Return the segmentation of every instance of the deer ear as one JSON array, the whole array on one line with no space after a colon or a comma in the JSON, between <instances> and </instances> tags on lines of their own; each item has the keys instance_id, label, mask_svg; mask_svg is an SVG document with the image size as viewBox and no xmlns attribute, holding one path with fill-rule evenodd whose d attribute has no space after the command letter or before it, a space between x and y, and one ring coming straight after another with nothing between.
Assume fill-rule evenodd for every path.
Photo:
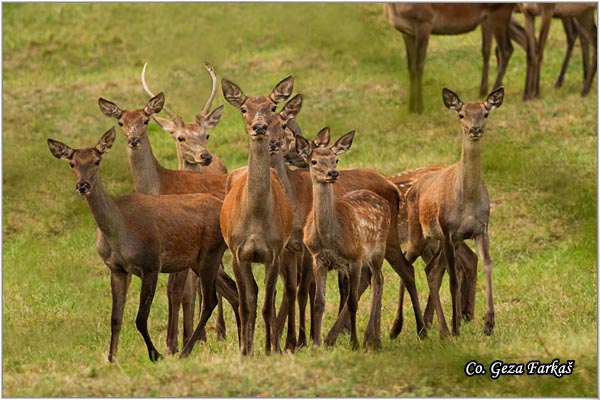
<instances>
[{"instance_id":1,"label":"deer ear","mask_svg":"<svg viewBox=\"0 0 600 400\"><path fill-rule=\"evenodd\" d=\"M279 82L275 87L269 97L276 103L279 103L287 100L291 95L293 91L294 77L290 75Z\"/></svg>"},{"instance_id":2,"label":"deer ear","mask_svg":"<svg viewBox=\"0 0 600 400\"><path fill-rule=\"evenodd\" d=\"M111 149L116 137L116 132L114 127L112 127L102 135L95 147L98 152L102 155L107 152Z\"/></svg>"},{"instance_id":3,"label":"deer ear","mask_svg":"<svg viewBox=\"0 0 600 400\"><path fill-rule=\"evenodd\" d=\"M152 115L160 112L163 108L165 100L164 92L160 92L155 96L150 99L146 105L143 110L147 115Z\"/></svg>"},{"instance_id":4,"label":"deer ear","mask_svg":"<svg viewBox=\"0 0 600 400\"><path fill-rule=\"evenodd\" d=\"M491 92L484 103L484 105L488 110L492 110L498 108L502 105L504 96L504 90L503 86L502 86L497 89Z\"/></svg>"},{"instance_id":5,"label":"deer ear","mask_svg":"<svg viewBox=\"0 0 600 400\"><path fill-rule=\"evenodd\" d=\"M223 95L227 102L236 107L241 107L247 99L247 97L239 87L235 84L224 78L222 78L222 87Z\"/></svg>"},{"instance_id":6,"label":"deer ear","mask_svg":"<svg viewBox=\"0 0 600 400\"><path fill-rule=\"evenodd\" d=\"M281 118L285 121L291 120L291 119L296 117L301 110L302 104L303 99L301 94L298 94L288 101L280 112Z\"/></svg>"},{"instance_id":7,"label":"deer ear","mask_svg":"<svg viewBox=\"0 0 600 400\"><path fill-rule=\"evenodd\" d=\"M459 98L457 94L446 88L443 88L442 94L443 98L444 105L449 109L453 110L458 111L462 108L463 104L461 100Z\"/></svg>"},{"instance_id":8,"label":"deer ear","mask_svg":"<svg viewBox=\"0 0 600 400\"><path fill-rule=\"evenodd\" d=\"M153 115L152 118L162 129L170 133L173 133L177 128L176 124L169 120L164 118L158 117Z\"/></svg>"},{"instance_id":9,"label":"deer ear","mask_svg":"<svg viewBox=\"0 0 600 400\"><path fill-rule=\"evenodd\" d=\"M47 139L48 146L52 155L58 159L71 159L74 152L70 147L63 143L52 139Z\"/></svg>"},{"instance_id":10,"label":"deer ear","mask_svg":"<svg viewBox=\"0 0 600 400\"><path fill-rule=\"evenodd\" d=\"M316 138L314 141L315 146L318 147L325 147L329 144L330 140L330 131L328 127L325 127L318 133Z\"/></svg>"},{"instance_id":11,"label":"deer ear","mask_svg":"<svg viewBox=\"0 0 600 400\"><path fill-rule=\"evenodd\" d=\"M352 144L355 133L355 130L352 130L338 139L334 144L332 147L332 149L336 155L339 155L344 153L347 152L350 148Z\"/></svg>"},{"instance_id":12,"label":"deer ear","mask_svg":"<svg viewBox=\"0 0 600 400\"><path fill-rule=\"evenodd\" d=\"M304 159L305 159L307 162L312 152L311 144L310 143L307 139L302 136L296 136L295 144L296 148L296 152Z\"/></svg>"},{"instance_id":13,"label":"deer ear","mask_svg":"<svg viewBox=\"0 0 600 400\"><path fill-rule=\"evenodd\" d=\"M224 105L221 105L211 112L207 117L203 118L196 117L196 122L207 129L211 129L215 127L219 122L222 115L224 109Z\"/></svg>"},{"instance_id":14,"label":"deer ear","mask_svg":"<svg viewBox=\"0 0 600 400\"><path fill-rule=\"evenodd\" d=\"M120 118L122 114L122 110L114 103L105 99L100 97L98 101L99 107L101 111L105 116L109 117L113 117L118 119Z\"/></svg>"}]
</instances>

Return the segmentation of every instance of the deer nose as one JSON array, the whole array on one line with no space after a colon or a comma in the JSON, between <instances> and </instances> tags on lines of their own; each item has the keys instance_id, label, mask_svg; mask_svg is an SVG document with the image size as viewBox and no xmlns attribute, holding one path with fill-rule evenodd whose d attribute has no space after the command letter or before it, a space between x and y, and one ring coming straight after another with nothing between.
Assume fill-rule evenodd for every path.
<instances>
[{"instance_id":1,"label":"deer nose","mask_svg":"<svg viewBox=\"0 0 600 400\"><path fill-rule=\"evenodd\" d=\"M84 181L82 182L78 182L76 185L76 190L79 194L84 195L88 194L91 188L91 186L89 183L89 182Z\"/></svg>"},{"instance_id":2,"label":"deer nose","mask_svg":"<svg viewBox=\"0 0 600 400\"><path fill-rule=\"evenodd\" d=\"M200 157L204 165L208 165L211 163L212 159L212 155L209 153L202 153Z\"/></svg>"},{"instance_id":3,"label":"deer nose","mask_svg":"<svg viewBox=\"0 0 600 400\"><path fill-rule=\"evenodd\" d=\"M477 135L477 136L481 135L481 134L483 130L481 127L471 127L469 131L470 134L474 136Z\"/></svg>"},{"instance_id":4,"label":"deer nose","mask_svg":"<svg viewBox=\"0 0 600 400\"><path fill-rule=\"evenodd\" d=\"M333 180L337 180L337 179L339 176L339 172L336 170L332 170L334 171L329 171L327 174L328 177Z\"/></svg>"},{"instance_id":5,"label":"deer nose","mask_svg":"<svg viewBox=\"0 0 600 400\"><path fill-rule=\"evenodd\" d=\"M279 140L277 140L271 139L273 140L269 140L269 149L271 152L275 152L279 150L280 148L280 144Z\"/></svg>"},{"instance_id":6,"label":"deer nose","mask_svg":"<svg viewBox=\"0 0 600 400\"><path fill-rule=\"evenodd\" d=\"M267 131L267 125L264 123L257 123L252 126L252 128L256 135L265 135Z\"/></svg>"},{"instance_id":7,"label":"deer nose","mask_svg":"<svg viewBox=\"0 0 600 400\"><path fill-rule=\"evenodd\" d=\"M141 139L139 136L135 136L133 137L129 137L128 140L128 146L131 148L137 148L141 143Z\"/></svg>"}]
</instances>

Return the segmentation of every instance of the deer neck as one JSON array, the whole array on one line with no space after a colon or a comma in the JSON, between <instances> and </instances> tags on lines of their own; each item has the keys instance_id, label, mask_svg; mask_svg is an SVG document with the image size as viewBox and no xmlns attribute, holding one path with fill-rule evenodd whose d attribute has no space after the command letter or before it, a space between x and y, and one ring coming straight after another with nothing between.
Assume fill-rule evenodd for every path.
<instances>
[{"instance_id":1,"label":"deer neck","mask_svg":"<svg viewBox=\"0 0 600 400\"><path fill-rule=\"evenodd\" d=\"M124 231L125 227L122 220L122 215L120 210L111 196L107 193L98 176L98 181L93 184L90 194L84 198L98 227L108 241L116 242Z\"/></svg>"},{"instance_id":2,"label":"deer neck","mask_svg":"<svg viewBox=\"0 0 600 400\"><path fill-rule=\"evenodd\" d=\"M332 183L321 183L313 180L313 217L316 231L323 247L330 247L330 245L335 245L335 232L337 232L338 224L336 218L334 206L334 196Z\"/></svg>"},{"instance_id":3,"label":"deer neck","mask_svg":"<svg viewBox=\"0 0 600 400\"><path fill-rule=\"evenodd\" d=\"M270 167L275 169L283 187L287 194L289 199L293 201L294 194L292 185L288 174L289 170L285 163L282 151L278 151L278 152L274 154L270 154Z\"/></svg>"},{"instance_id":4,"label":"deer neck","mask_svg":"<svg viewBox=\"0 0 600 400\"><path fill-rule=\"evenodd\" d=\"M245 203L254 216L260 216L267 215L267 212L272 209L271 204L271 191L270 170L268 140L250 140L248 162L248 172L247 183L245 189Z\"/></svg>"},{"instance_id":5,"label":"deer neck","mask_svg":"<svg viewBox=\"0 0 600 400\"><path fill-rule=\"evenodd\" d=\"M475 201L479 199L481 195L483 169L481 149L482 148L481 139L477 140L470 140L467 138L463 138L463 143L461 159L459 166L459 197L466 201Z\"/></svg>"},{"instance_id":6,"label":"deer neck","mask_svg":"<svg viewBox=\"0 0 600 400\"><path fill-rule=\"evenodd\" d=\"M137 149L128 148L128 158L133 178L135 191L139 193L158 195L160 192L160 171L161 167L153 154L151 146L148 137L142 142Z\"/></svg>"}]
</instances>

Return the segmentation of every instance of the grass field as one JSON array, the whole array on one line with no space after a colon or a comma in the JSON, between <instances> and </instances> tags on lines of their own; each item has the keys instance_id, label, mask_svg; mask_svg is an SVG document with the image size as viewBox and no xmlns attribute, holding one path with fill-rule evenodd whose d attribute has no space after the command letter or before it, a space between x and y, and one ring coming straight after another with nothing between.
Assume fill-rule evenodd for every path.
<instances>
[{"instance_id":1,"label":"grass field","mask_svg":"<svg viewBox=\"0 0 600 400\"><path fill-rule=\"evenodd\" d=\"M402 37L386 23L381 4L279 4L3 3L3 317L2 326L3 396L17 397L290 396L344 396L597 397L597 91L581 99L581 56L577 47L563 89L553 88L566 45L560 22L553 23L544 60L540 101L521 102L526 56L516 47L505 80L505 103L490 116L484 140L484 174L492 203L490 230L497 328L491 338L482 334L485 285L480 271L475 320L464 325L460 337L441 340L435 323L426 341L417 339L412 311L405 303L405 329L395 341L386 336L395 312L398 279L389 266L384 264L383 349L373 352L351 352L347 335L332 349L308 347L294 354L265 356L262 318L258 318L254 357L240 357L231 309L226 307L228 340L218 343L212 330L207 343L196 347L188 360L169 357L152 365L135 323L140 281L135 277L128 296L117 363L106 362L110 337L110 275L95 251L95 224L83 201L74 193L74 180L66 163L53 159L45 142L50 137L76 147L91 147L114 122L101 114L96 103L100 95L127 108L141 107L148 100L138 79L144 62L149 62L147 77L154 91L164 90L168 106L188 120L201 109L210 90L210 80L202 67L204 60L213 64L219 77L228 77L250 95L265 94L287 74L295 75L295 91L305 96L298 122L311 139L324 126L331 127L334 138L352 129L358 130L352 150L340 161L340 168L371 167L386 175L426 165L449 164L459 159L461 142L458 119L441 104L441 88L449 87L467 101L477 99L481 65L479 30L463 36L431 37L423 82L425 111L421 116L408 114L408 76ZM221 121L211 134L210 150L221 157L231 171L247 162L247 141L239 111L227 104ZM550 364L554 359L576 361L571 375L561 377L531 375L490 377L493 360L524 364L533 359ZM102 165L104 187L116 195L133 191L123 138L121 134ZM150 317L151 334L160 351L166 352L166 276L161 277ZM163 165L176 169L176 149L168 135L151 122L149 129L154 153ZM336 279L330 275L324 330L332 326L337 305ZM464 370L470 359L481 363L488 371L486 375L467 377ZM417 285L423 305L427 292L422 263L417 261ZM359 332L362 336L368 312L368 291L359 308ZM449 292L446 281L441 296L449 317ZM263 267L253 269L260 283ZM225 103L220 93L214 105Z\"/></svg>"}]
</instances>

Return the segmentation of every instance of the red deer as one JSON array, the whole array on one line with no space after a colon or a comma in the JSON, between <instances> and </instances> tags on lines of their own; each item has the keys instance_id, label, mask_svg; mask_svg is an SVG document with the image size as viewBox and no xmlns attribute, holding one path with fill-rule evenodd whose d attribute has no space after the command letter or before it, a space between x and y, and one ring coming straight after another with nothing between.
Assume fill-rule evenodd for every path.
<instances>
[{"instance_id":1,"label":"red deer","mask_svg":"<svg viewBox=\"0 0 600 400\"><path fill-rule=\"evenodd\" d=\"M280 352L279 338L275 318L275 294L277 278L280 270L282 252L292 234L293 214L289 201L275 172L269 165L269 139L273 123L277 116L277 104L288 99L293 90L293 77L289 76L278 83L268 96L247 97L238 86L226 79L222 79L222 88L225 99L241 111L249 143L248 167L233 171L227 181L227 191L220 217L221 229L226 242L232 254L232 265L237 283L241 324L241 351L243 355L252 354L257 305L258 288L251 269L252 263L260 263L265 265L265 294L262 312L265 323L266 335L266 352Z\"/></svg>"},{"instance_id":2,"label":"red deer","mask_svg":"<svg viewBox=\"0 0 600 400\"><path fill-rule=\"evenodd\" d=\"M136 193L113 199L105 190L100 179L100 162L112 146L116 137L115 128L104 133L94 148L73 149L58 141L48 139L49 150L56 158L68 160L77 181L76 190L84 198L98 227L97 251L111 273L112 308L111 321L111 344L108 358L111 363L115 360L127 291L132 274L140 277L142 282L139 307L136 319L136 326L146 344L150 360L156 361L162 357L152 342L148 330L148 318L157 283L159 273L174 273L191 269L200 277L203 287L203 303L201 317L195 330L194 336L203 328L216 305L215 280L226 245L219 230L218 216L223 201L209 194L154 196ZM187 354L192 349L194 342L190 340L187 345Z\"/></svg>"}]
</instances>

